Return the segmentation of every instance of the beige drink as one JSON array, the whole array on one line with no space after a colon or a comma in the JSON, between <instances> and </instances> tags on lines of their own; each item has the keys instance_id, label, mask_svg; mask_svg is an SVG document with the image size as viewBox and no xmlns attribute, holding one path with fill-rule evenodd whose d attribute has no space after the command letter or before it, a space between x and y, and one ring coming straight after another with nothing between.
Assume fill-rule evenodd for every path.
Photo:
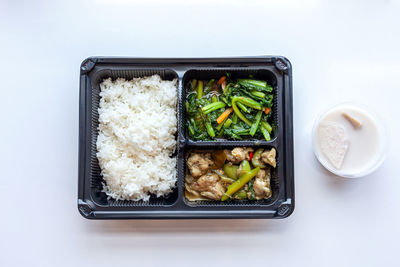
<instances>
[{"instance_id":1,"label":"beige drink","mask_svg":"<svg viewBox=\"0 0 400 267\"><path fill-rule=\"evenodd\" d=\"M339 175L350 177L369 172L379 161L382 156L383 138L377 122L375 118L361 108L350 104L344 104L333 108L323 115L315 127L314 134L314 144L315 152L318 158L323 165L330 170Z\"/></svg>"}]
</instances>

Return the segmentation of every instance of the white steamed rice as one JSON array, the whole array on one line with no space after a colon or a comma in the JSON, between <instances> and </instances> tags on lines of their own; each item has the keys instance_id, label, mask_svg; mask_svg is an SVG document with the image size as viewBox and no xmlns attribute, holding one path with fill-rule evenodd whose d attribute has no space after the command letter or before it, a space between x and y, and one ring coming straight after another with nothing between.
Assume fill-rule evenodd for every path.
<instances>
[{"instance_id":1,"label":"white steamed rice","mask_svg":"<svg viewBox=\"0 0 400 267\"><path fill-rule=\"evenodd\" d=\"M175 134L177 129L176 107L177 97L176 81L164 81L157 75L144 78L138 78L128 81L119 77L117 80L105 79L101 84L99 116L99 133L97 141L97 155L105 182L104 191L110 197L120 200L149 200L150 192L158 197L168 194L175 187L176 179L176 157L171 157L176 148Z\"/></svg>"}]
</instances>

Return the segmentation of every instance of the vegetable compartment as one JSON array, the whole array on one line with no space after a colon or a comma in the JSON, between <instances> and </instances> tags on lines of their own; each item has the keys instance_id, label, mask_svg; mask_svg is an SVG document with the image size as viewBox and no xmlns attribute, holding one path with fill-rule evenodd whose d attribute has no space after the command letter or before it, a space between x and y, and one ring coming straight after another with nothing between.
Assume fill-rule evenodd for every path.
<instances>
[{"instance_id":1,"label":"vegetable compartment","mask_svg":"<svg viewBox=\"0 0 400 267\"><path fill-rule=\"evenodd\" d=\"M185 137L192 142L211 141L262 141L269 142L275 138L278 127L277 110L277 79L274 73L266 69L222 69L190 70L186 72L182 80L183 88L182 93L185 100L183 112L185 120Z\"/></svg>"}]
</instances>

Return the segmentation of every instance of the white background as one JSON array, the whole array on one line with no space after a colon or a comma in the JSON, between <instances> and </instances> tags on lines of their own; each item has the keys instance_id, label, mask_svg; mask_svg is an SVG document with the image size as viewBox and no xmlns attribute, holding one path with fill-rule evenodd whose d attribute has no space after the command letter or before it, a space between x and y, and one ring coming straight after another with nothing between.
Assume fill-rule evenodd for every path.
<instances>
[{"instance_id":1,"label":"white background","mask_svg":"<svg viewBox=\"0 0 400 267\"><path fill-rule=\"evenodd\" d=\"M398 240L400 236L399 120L400 30L400 2L387 0L355 1L254 1L250 0L228 1L154 1L138 2L117 0L77 1L8 1L0 0L0 72L1 76L0 187L1 196L0 223L0 266L218 266L398 266ZM289 218L282 220L197 220L175 221L89 221L80 216L77 209L78 104L79 64L87 56L191 57L265 55L284 55L293 63L294 93L296 210ZM373 174L359 180L345 180L328 174L315 160L311 150L310 133L315 116L328 105L355 99L376 109L387 125L389 145L386 162Z\"/></svg>"}]
</instances>

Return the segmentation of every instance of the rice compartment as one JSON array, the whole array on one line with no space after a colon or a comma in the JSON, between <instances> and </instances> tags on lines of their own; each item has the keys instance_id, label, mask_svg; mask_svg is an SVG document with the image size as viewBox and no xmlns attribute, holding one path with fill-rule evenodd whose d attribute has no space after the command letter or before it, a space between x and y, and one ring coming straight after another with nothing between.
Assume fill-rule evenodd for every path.
<instances>
[{"instance_id":1,"label":"rice compartment","mask_svg":"<svg viewBox=\"0 0 400 267\"><path fill-rule=\"evenodd\" d=\"M157 74L149 77L133 79L129 81L119 78L113 82L110 78L106 79L100 84L101 96L99 108L99 134L97 140L97 156L104 181L104 191L108 196L118 200L141 200L148 201L151 194L161 197L171 192L176 183L176 159L173 155L176 149L176 140L177 122L176 109L177 95L176 80L170 81L162 80Z\"/></svg>"}]
</instances>

